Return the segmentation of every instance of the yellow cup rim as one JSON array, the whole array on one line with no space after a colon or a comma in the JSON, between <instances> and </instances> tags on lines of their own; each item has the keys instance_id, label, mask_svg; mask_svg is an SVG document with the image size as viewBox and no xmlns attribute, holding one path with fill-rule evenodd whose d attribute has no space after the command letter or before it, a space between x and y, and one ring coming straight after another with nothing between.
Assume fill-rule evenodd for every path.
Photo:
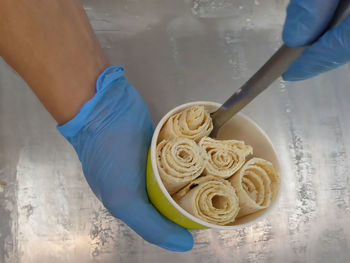
<instances>
[{"instance_id":1,"label":"yellow cup rim","mask_svg":"<svg viewBox=\"0 0 350 263\"><path fill-rule=\"evenodd\" d=\"M189 213L180 206L175 201L168 192L165 187L160 177L157 166L156 154L156 149L158 137L161 129L167 120L174 114L186 108L197 105L204 105L211 106L219 108L221 104L215 102L205 101L194 101L196 102L191 102L180 105L171 110L161 119L157 125L153 135L150 149L151 157L151 161L154 177L159 187L164 195L171 204L182 214L191 220L201 225L211 228L226 230L235 229L241 229L248 226L252 225L262 220L268 216L275 207L279 200L281 191L283 188L283 182L282 175L283 173L281 163L276 150L267 134L250 118L245 115L241 113L236 114L244 118L254 126L265 138L271 147L275 156L277 161L278 169L280 171L281 183L280 188L274 202L272 204L261 216L253 220L243 224L234 225L228 226L224 226L212 224L198 218Z\"/></svg>"}]
</instances>

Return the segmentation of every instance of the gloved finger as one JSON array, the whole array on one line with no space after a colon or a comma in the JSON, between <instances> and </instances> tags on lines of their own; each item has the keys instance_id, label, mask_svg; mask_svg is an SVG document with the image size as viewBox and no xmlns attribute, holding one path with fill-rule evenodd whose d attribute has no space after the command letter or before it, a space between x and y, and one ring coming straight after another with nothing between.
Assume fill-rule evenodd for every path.
<instances>
[{"instance_id":1,"label":"gloved finger","mask_svg":"<svg viewBox=\"0 0 350 263\"><path fill-rule=\"evenodd\" d=\"M192 249L193 245L193 238L189 231L182 227L174 223L163 216L146 200L140 200L132 203L127 206L125 206L114 214L112 209L111 211L113 215L119 218L123 221L138 234L147 241L168 250L179 252L184 252Z\"/></svg>"},{"instance_id":2,"label":"gloved finger","mask_svg":"<svg viewBox=\"0 0 350 263\"><path fill-rule=\"evenodd\" d=\"M294 81L303 80L318 75L322 73L336 68L350 61L350 17L347 17L340 25L327 32L315 43L310 47L304 51L300 58L297 59L283 75L283 79L287 81Z\"/></svg>"},{"instance_id":3,"label":"gloved finger","mask_svg":"<svg viewBox=\"0 0 350 263\"><path fill-rule=\"evenodd\" d=\"M291 0L289 5L287 9L287 14L282 37L285 44L291 47L295 47L302 46L308 44L312 42L321 35L328 25L330 21L333 16L334 12L337 7L339 0Z\"/></svg>"}]
</instances>

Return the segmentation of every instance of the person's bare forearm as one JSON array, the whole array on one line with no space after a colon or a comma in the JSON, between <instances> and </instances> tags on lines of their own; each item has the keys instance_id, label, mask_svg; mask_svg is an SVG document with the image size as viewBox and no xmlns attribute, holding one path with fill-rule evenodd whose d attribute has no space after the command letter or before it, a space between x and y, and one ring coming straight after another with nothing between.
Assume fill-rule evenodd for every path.
<instances>
[{"instance_id":1,"label":"person's bare forearm","mask_svg":"<svg viewBox=\"0 0 350 263\"><path fill-rule=\"evenodd\" d=\"M63 124L74 117L82 105L94 95L96 80L98 76L109 64L102 51L81 5L79 1L75 0L1 0L0 5L0 56L21 75L59 124Z\"/></svg>"}]
</instances>

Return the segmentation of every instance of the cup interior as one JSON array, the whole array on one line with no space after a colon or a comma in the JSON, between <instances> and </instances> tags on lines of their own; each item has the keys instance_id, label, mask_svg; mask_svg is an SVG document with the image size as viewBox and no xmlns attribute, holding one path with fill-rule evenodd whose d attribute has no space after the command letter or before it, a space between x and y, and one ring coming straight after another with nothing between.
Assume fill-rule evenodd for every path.
<instances>
[{"instance_id":1,"label":"cup interior","mask_svg":"<svg viewBox=\"0 0 350 263\"><path fill-rule=\"evenodd\" d=\"M272 204L267 208L237 219L230 225L226 225L224 226L212 224L202 220L192 215L177 204L167 191L160 177L157 166L156 148L158 141L158 136L161 129L169 117L189 107L196 105L204 105L209 112L213 112L221 106L219 103L203 101L198 101L184 104L177 107L167 113L158 124L153 135L151 146L151 161L155 179L164 195L173 206L181 213L193 221L207 227L221 229L237 229L245 227L255 223L266 217L269 212L273 209L279 198L280 194L280 190ZM220 139L227 139L242 140L247 144L252 146L254 151L253 155L247 158L259 157L270 161L274 166L281 179L280 189L282 188L283 179L281 172L281 168L278 156L270 140L263 130L253 121L245 115L238 113L220 129L217 138Z\"/></svg>"}]
</instances>

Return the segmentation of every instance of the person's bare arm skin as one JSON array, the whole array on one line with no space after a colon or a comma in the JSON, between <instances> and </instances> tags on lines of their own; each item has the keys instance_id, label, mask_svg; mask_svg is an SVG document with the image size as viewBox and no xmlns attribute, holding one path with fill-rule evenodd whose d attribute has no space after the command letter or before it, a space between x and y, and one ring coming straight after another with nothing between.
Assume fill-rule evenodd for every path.
<instances>
[{"instance_id":1,"label":"person's bare arm skin","mask_svg":"<svg viewBox=\"0 0 350 263\"><path fill-rule=\"evenodd\" d=\"M97 76L110 65L99 44L79 0L0 0L0 56L21 75L47 109L59 124L63 124L73 118L77 113L82 105L94 95Z\"/></svg>"}]
</instances>

